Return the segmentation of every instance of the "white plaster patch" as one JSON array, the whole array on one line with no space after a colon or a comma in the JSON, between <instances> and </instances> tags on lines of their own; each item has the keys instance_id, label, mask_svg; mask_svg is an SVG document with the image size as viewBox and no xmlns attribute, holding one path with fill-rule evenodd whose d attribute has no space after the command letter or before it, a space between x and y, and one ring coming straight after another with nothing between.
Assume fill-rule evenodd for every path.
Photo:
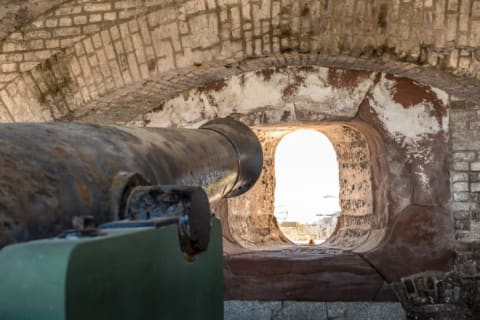
<instances>
[{"instance_id":1,"label":"white plaster patch","mask_svg":"<svg viewBox=\"0 0 480 320\"><path fill-rule=\"evenodd\" d=\"M372 86L374 74L358 83L355 87L336 88L328 84L328 68L314 67L302 70L292 67L276 70L270 69L271 72L250 72L225 79L224 86L219 89L193 89L165 102L163 111L149 113L145 117L147 125L157 127L176 126L195 127L211 119L236 114L250 124L275 123L286 119L294 121L301 119L300 115L311 120L321 120L327 118L353 118L357 112L360 104ZM426 101L406 108L394 100L395 80L389 80L383 74L380 81L371 91L370 102L379 119L390 136L409 151L411 159L421 157L428 161L431 151L424 148L418 142L433 134L448 130L448 116L440 119L433 117L434 105ZM431 88L442 103L448 103L449 96L441 90Z\"/></svg>"},{"instance_id":2,"label":"white plaster patch","mask_svg":"<svg viewBox=\"0 0 480 320\"><path fill-rule=\"evenodd\" d=\"M430 176L426 172L426 168L433 160L431 143L425 143L430 137L428 136L448 131L448 117L446 116L439 119L434 116L434 105L430 102L424 101L406 108L402 105L394 100L395 88L396 83L395 80L390 80L383 74L380 81L373 89L371 93L370 104L376 113L384 128L392 138L406 150L408 162L417 161L414 172L418 185L428 193L431 182ZM444 104L448 103L448 95L439 90L434 91L438 98Z\"/></svg>"},{"instance_id":3,"label":"white plaster patch","mask_svg":"<svg viewBox=\"0 0 480 320\"><path fill-rule=\"evenodd\" d=\"M270 69L265 72L250 72L225 79L224 87L217 89L192 89L182 95L167 101L162 111L149 113L144 118L148 126L194 126L205 120L237 114L241 116L254 115L259 117L251 124L271 123L288 120L295 121L296 110L306 114L310 120L321 120L327 117L351 118L357 113L359 105L373 83L373 76L360 82L355 88L333 88L328 83L329 68L313 67L300 70L294 67L278 70Z\"/></svg>"},{"instance_id":4,"label":"white plaster patch","mask_svg":"<svg viewBox=\"0 0 480 320\"><path fill-rule=\"evenodd\" d=\"M449 95L444 91L434 87L430 87L430 88L436 95L438 99L442 102L444 106L447 106L449 103Z\"/></svg>"},{"instance_id":5,"label":"white plaster patch","mask_svg":"<svg viewBox=\"0 0 480 320\"><path fill-rule=\"evenodd\" d=\"M450 98L449 94L442 90L434 87L430 87L431 90L435 93L437 97L442 103L445 107L446 109L450 102ZM442 129L446 132L448 131L449 125L449 117L447 113L447 116L443 118L442 124L443 124ZM448 110L447 108L447 112L448 114Z\"/></svg>"},{"instance_id":6,"label":"white plaster patch","mask_svg":"<svg viewBox=\"0 0 480 320\"><path fill-rule=\"evenodd\" d=\"M431 190L427 187L430 185L430 177L426 174L424 169L422 166L418 166L416 171L415 174L417 177L417 181L423 186L425 191L429 191Z\"/></svg>"},{"instance_id":7,"label":"white plaster patch","mask_svg":"<svg viewBox=\"0 0 480 320\"><path fill-rule=\"evenodd\" d=\"M408 157L406 161L411 162L416 161L415 174L417 183L425 190L429 190L428 186L431 184L430 176L426 172L426 168L433 160L431 143L424 143L430 138L429 135L433 135L442 132L448 132L448 116L442 117L440 120L434 116L434 105L430 102L424 101L406 108L394 100L395 88L396 80L390 80L383 74L381 80L373 89L371 93L370 103L388 134L392 138L404 148ZM434 91L437 96L444 104L448 102L448 95L439 90Z\"/></svg>"},{"instance_id":8,"label":"white plaster patch","mask_svg":"<svg viewBox=\"0 0 480 320\"><path fill-rule=\"evenodd\" d=\"M191 127L197 127L205 121L205 115L208 113L210 119L212 116L210 107L208 112L205 111L209 106L208 102L205 102L206 98L205 96L198 94L184 94L165 102L162 112L157 112L149 113L147 117L149 124L148 126L161 127L170 127L174 126Z\"/></svg>"},{"instance_id":9,"label":"white plaster patch","mask_svg":"<svg viewBox=\"0 0 480 320\"><path fill-rule=\"evenodd\" d=\"M219 91L210 91L209 93L214 99L216 104L223 112L228 114L232 112L248 113L259 108L271 106L279 106L283 105L282 94L279 89L288 85L288 78L283 73L274 73L268 81L264 80L262 76L255 73L248 73L243 76L236 76L229 79L223 89Z\"/></svg>"},{"instance_id":10,"label":"white plaster patch","mask_svg":"<svg viewBox=\"0 0 480 320\"><path fill-rule=\"evenodd\" d=\"M359 82L357 86L353 88L335 88L326 83L314 73L308 73L305 78L304 85L299 88L295 100L296 107L301 110L306 110L317 113L323 114L327 116L348 117L354 117L358 110L360 104L373 83L373 74L371 77Z\"/></svg>"},{"instance_id":11,"label":"white plaster patch","mask_svg":"<svg viewBox=\"0 0 480 320\"><path fill-rule=\"evenodd\" d=\"M240 76L235 76L225 80L225 86L219 90L211 89L206 92L205 90L195 89L190 90L183 94L166 102L162 111L150 113L146 115L145 119L149 126L166 126L179 125L188 127L197 126L203 121L219 117L225 117L234 113L243 114L248 114L258 112L263 112L269 115L270 121L280 121L284 108L291 109L290 105L286 105L282 98L282 88L288 86L288 76L284 73L274 73L268 81L262 78L264 77L253 72Z\"/></svg>"},{"instance_id":12,"label":"white plaster patch","mask_svg":"<svg viewBox=\"0 0 480 320\"><path fill-rule=\"evenodd\" d=\"M419 140L423 139L429 134L436 134L445 129L443 123L446 119L442 119L440 123L432 114L434 107L432 103L428 102L423 102L406 108L393 99L395 81L387 79L383 74L381 80L372 91L372 96L370 99L371 105L384 127L391 135L394 139L401 139L408 143L414 143Z\"/></svg>"}]
</instances>

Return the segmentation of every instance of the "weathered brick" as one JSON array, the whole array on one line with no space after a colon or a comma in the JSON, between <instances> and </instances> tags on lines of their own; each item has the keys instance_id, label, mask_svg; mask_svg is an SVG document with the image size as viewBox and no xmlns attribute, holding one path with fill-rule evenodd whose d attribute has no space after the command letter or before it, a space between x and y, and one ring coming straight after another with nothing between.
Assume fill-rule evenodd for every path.
<instances>
[{"instance_id":1,"label":"weathered brick","mask_svg":"<svg viewBox=\"0 0 480 320\"><path fill-rule=\"evenodd\" d=\"M71 58L70 67L74 76L78 77L81 73L81 67L79 63L77 58L75 57Z\"/></svg>"},{"instance_id":2,"label":"weathered brick","mask_svg":"<svg viewBox=\"0 0 480 320\"><path fill-rule=\"evenodd\" d=\"M83 25L87 23L88 23L88 17L84 15L79 15L81 16L75 16L73 19L74 24L77 25Z\"/></svg>"},{"instance_id":3,"label":"weathered brick","mask_svg":"<svg viewBox=\"0 0 480 320\"><path fill-rule=\"evenodd\" d=\"M40 63L37 62L23 62L19 64L19 70L20 72L24 72L28 71L32 69Z\"/></svg>"},{"instance_id":4,"label":"weathered brick","mask_svg":"<svg viewBox=\"0 0 480 320\"><path fill-rule=\"evenodd\" d=\"M81 36L76 36L78 37L74 37L60 40L60 47L62 48L66 48L70 47L80 39L84 37Z\"/></svg>"},{"instance_id":5,"label":"weathered brick","mask_svg":"<svg viewBox=\"0 0 480 320\"><path fill-rule=\"evenodd\" d=\"M33 40L29 41L28 46L33 50L40 50L45 48L44 42L45 41L40 39L38 40Z\"/></svg>"},{"instance_id":6,"label":"weathered brick","mask_svg":"<svg viewBox=\"0 0 480 320\"><path fill-rule=\"evenodd\" d=\"M462 172L454 172L452 175L452 181L455 182L464 182L468 181L468 173Z\"/></svg>"},{"instance_id":7,"label":"weathered brick","mask_svg":"<svg viewBox=\"0 0 480 320\"><path fill-rule=\"evenodd\" d=\"M137 57L138 63L140 63L141 64L146 62L146 59L144 51L144 45L141 39L141 38L140 34L137 33L132 35L132 40L134 51Z\"/></svg>"},{"instance_id":8,"label":"weathered brick","mask_svg":"<svg viewBox=\"0 0 480 320\"><path fill-rule=\"evenodd\" d=\"M120 34L119 27L117 26L112 26L110 29L110 34L112 38L113 42L114 41L120 38Z\"/></svg>"},{"instance_id":9,"label":"weathered brick","mask_svg":"<svg viewBox=\"0 0 480 320\"><path fill-rule=\"evenodd\" d=\"M32 39L47 39L51 38L51 32L47 30L37 30L33 31L30 31L25 33L25 39L29 40Z\"/></svg>"},{"instance_id":10,"label":"weathered brick","mask_svg":"<svg viewBox=\"0 0 480 320\"><path fill-rule=\"evenodd\" d=\"M93 43L91 38L87 38L83 40L83 44L87 55L92 53L94 52Z\"/></svg>"},{"instance_id":11,"label":"weathered brick","mask_svg":"<svg viewBox=\"0 0 480 320\"><path fill-rule=\"evenodd\" d=\"M115 21L117 18L117 13L115 12L108 12L103 15L103 20L108 21Z\"/></svg>"},{"instance_id":12,"label":"weathered brick","mask_svg":"<svg viewBox=\"0 0 480 320\"><path fill-rule=\"evenodd\" d=\"M72 5L68 6L69 5L58 8L59 9L55 10L55 14L56 16L60 16L69 15L78 14L81 12L82 8L83 7L75 5L71 6Z\"/></svg>"},{"instance_id":13,"label":"weathered brick","mask_svg":"<svg viewBox=\"0 0 480 320\"><path fill-rule=\"evenodd\" d=\"M469 163L467 162L456 161L453 165L453 169L459 171L468 171L469 169Z\"/></svg>"},{"instance_id":14,"label":"weathered brick","mask_svg":"<svg viewBox=\"0 0 480 320\"><path fill-rule=\"evenodd\" d=\"M474 1L472 5L471 13L473 17L480 17L480 1Z\"/></svg>"},{"instance_id":15,"label":"weathered brick","mask_svg":"<svg viewBox=\"0 0 480 320\"><path fill-rule=\"evenodd\" d=\"M456 192L460 192L469 191L469 183L467 182L457 182L453 183L453 191Z\"/></svg>"},{"instance_id":16,"label":"weathered brick","mask_svg":"<svg viewBox=\"0 0 480 320\"><path fill-rule=\"evenodd\" d=\"M89 55L88 57L88 61L91 67L93 67L95 73L96 69L95 67L98 67L98 60L96 55ZM95 75L94 80L97 82L102 80L101 75L99 78L99 75Z\"/></svg>"},{"instance_id":17,"label":"weathered brick","mask_svg":"<svg viewBox=\"0 0 480 320\"><path fill-rule=\"evenodd\" d=\"M480 162L474 162L470 163L470 170L475 171L480 171Z\"/></svg>"},{"instance_id":18,"label":"weathered brick","mask_svg":"<svg viewBox=\"0 0 480 320\"><path fill-rule=\"evenodd\" d=\"M454 191L453 196L454 201L467 201L471 198L469 198L469 193L467 192L455 192Z\"/></svg>"},{"instance_id":19,"label":"weathered brick","mask_svg":"<svg viewBox=\"0 0 480 320\"><path fill-rule=\"evenodd\" d=\"M14 32L10 34L8 38L11 40L17 40L15 41L24 40L25 37L23 36L26 36L25 33L19 32Z\"/></svg>"},{"instance_id":20,"label":"weathered brick","mask_svg":"<svg viewBox=\"0 0 480 320\"><path fill-rule=\"evenodd\" d=\"M82 33L82 29L79 27L67 27L65 28L58 28L53 30L52 32L54 36L59 37L64 37L80 35Z\"/></svg>"},{"instance_id":21,"label":"weathered brick","mask_svg":"<svg viewBox=\"0 0 480 320\"><path fill-rule=\"evenodd\" d=\"M2 72L9 73L18 71L17 70L17 64L15 63L9 63L7 64L2 64L1 67Z\"/></svg>"},{"instance_id":22,"label":"weathered brick","mask_svg":"<svg viewBox=\"0 0 480 320\"><path fill-rule=\"evenodd\" d=\"M15 42L4 41L2 45L2 51L5 53L19 51L23 51L26 49L22 44Z\"/></svg>"},{"instance_id":23,"label":"weathered brick","mask_svg":"<svg viewBox=\"0 0 480 320\"><path fill-rule=\"evenodd\" d=\"M72 19L69 17L63 17L59 19L59 26L63 26L63 27L67 26L71 26L72 24Z\"/></svg>"},{"instance_id":24,"label":"weathered brick","mask_svg":"<svg viewBox=\"0 0 480 320\"><path fill-rule=\"evenodd\" d=\"M114 4L115 9L122 9L135 8L137 5L138 4L132 1L126 0L122 0L120 1L115 1Z\"/></svg>"},{"instance_id":25,"label":"weathered brick","mask_svg":"<svg viewBox=\"0 0 480 320\"><path fill-rule=\"evenodd\" d=\"M103 46L102 39L100 35L101 34L96 34L90 39L92 39L93 45L95 49L101 48Z\"/></svg>"},{"instance_id":26,"label":"weathered brick","mask_svg":"<svg viewBox=\"0 0 480 320\"><path fill-rule=\"evenodd\" d=\"M456 135L456 136L452 134L452 147L454 151L471 150L480 150L480 131L478 130L472 130L467 133L469 134L460 135Z\"/></svg>"},{"instance_id":27,"label":"weathered brick","mask_svg":"<svg viewBox=\"0 0 480 320\"><path fill-rule=\"evenodd\" d=\"M480 221L476 220L472 220L471 223L471 231L476 235L477 239L480 239Z\"/></svg>"},{"instance_id":28,"label":"weathered brick","mask_svg":"<svg viewBox=\"0 0 480 320\"><path fill-rule=\"evenodd\" d=\"M473 47L478 47L480 44L480 32L471 31L470 34L470 36L469 45ZM471 27L470 25L471 30L480 30L480 20L472 20L471 23ZM479 3L480 3L480 2L476 2Z\"/></svg>"},{"instance_id":29,"label":"weathered brick","mask_svg":"<svg viewBox=\"0 0 480 320\"><path fill-rule=\"evenodd\" d=\"M56 39L52 39L54 40L45 40L45 47L49 49L55 49L60 48L60 40Z\"/></svg>"},{"instance_id":30,"label":"weathered brick","mask_svg":"<svg viewBox=\"0 0 480 320\"><path fill-rule=\"evenodd\" d=\"M111 3L86 3L83 7L83 9L87 12L108 11L112 10L111 9Z\"/></svg>"},{"instance_id":31,"label":"weathered brick","mask_svg":"<svg viewBox=\"0 0 480 320\"><path fill-rule=\"evenodd\" d=\"M126 10L124 11L120 11L118 14L119 19L127 19L136 16L136 11L134 10Z\"/></svg>"},{"instance_id":32,"label":"weathered brick","mask_svg":"<svg viewBox=\"0 0 480 320\"><path fill-rule=\"evenodd\" d=\"M127 24L123 24L120 26L121 38L123 43L124 49L128 52L134 51L133 50L133 46L132 41L129 30Z\"/></svg>"},{"instance_id":33,"label":"weathered brick","mask_svg":"<svg viewBox=\"0 0 480 320\"><path fill-rule=\"evenodd\" d=\"M101 22L103 19L102 14L91 14L89 17L89 22L92 23Z\"/></svg>"},{"instance_id":34,"label":"weathered brick","mask_svg":"<svg viewBox=\"0 0 480 320\"><path fill-rule=\"evenodd\" d=\"M90 24L82 27L82 32L85 34L92 34L98 32L100 29L99 25L95 24Z\"/></svg>"},{"instance_id":35,"label":"weathered brick","mask_svg":"<svg viewBox=\"0 0 480 320\"><path fill-rule=\"evenodd\" d=\"M230 13L232 21L231 23L232 29L232 39L239 39L241 36L241 31L242 27L241 26L240 9L237 7L233 7L230 9Z\"/></svg>"},{"instance_id":36,"label":"weathered brick","mask_svg":"<svg viewBox=\"0 0 480 320\"><path fill-rule=\"evenodd\" d=\"M99 50L98 52L97 50L97 55L99 63L100 68L104 78L107 78L111 76L111 74L108 61L105 53L103 50Z\"/></svg>"},{"instance_id":37,"label":"weathered brick","mask_svg":"<svg viewBox=\"0 0 480 320\"><path fill-rule=\"evenodd\" d=\"M131 33L134 33L139 31L138 23L136 19L134 19L128 22L128 28Z\"/></svg>"},{"instance_id":38,"label":"weathered brick","mask_svg":"<svg viewBox=\"0 0 480 320\"><path fill-rule=\"evenodd\" d=\"M455 161L472 161L476 159L476 155L477 153L473 151L467 151L463 152L455 152L453 155L454 162Z\"/></svg>"},{"instance_id":39,"label":"weathered brick","mask_svg":"<svg viewBox=\"0 0 480 320\"><path fill-rule=\"evenodd\" d=\"M452 11L457 11L458 9L458 5L460 0L448 0L447 6L447 10Z\"/></svg>"},{"instance_id":40,"label":"weathered brick","mask_svg":"<svg viewBox=\"0 0 480 320\"><path fill-rule=\"evenodd\" d=\"M49 19L45 20L45 26L49 28L52 28L57 26L58 24L58 19L54 18L53 19Z\"/></svg>"},{"instance_id":41,"label":"weathered brick","mask_svg":"<svg viewBox=\"0 0 480 320\"><path fill-rule=\"evenodd\" d=\"M470 186L470 191L473 192L480 192L480 183L471 183Z\"/></svg>"},{"instance_id":42,"label":"weathered brick","mask_svg":"<svg viewBox=\"0 0 480 320\"><path fill-rule=\"evenodd\" d=\"M471 227L471 221L468 219L466 219L458 220L456 218L455 222L455 226L456 230L460 230L469 231Z\"/></svg>"},{"instance_id":43,"label":"weathered brick","mask_svg":"<svg viewBox=\"0 0 480 320\"><path fill-rule=\"evenodd\" d=\"M457 16L459 15L455 14L449 14L447 17L446 36L445 40L448 42L453 41L455 41L457 37L457 25L458 27L457 20L458 22Z\"/></svg>"},{"instance_id":44,"label":"weathered brick","mask_svg":"<svg viewBox=\"0 0 480 320\"><path fill-rule=\"evenodd\" d=\"M467 210L477 209L478 206L477 203L473 202L453 202L452 206L452 210L457 211L469 211Z\"/></svg>"},{"instance_id":45,"label":"weathered brick","mask_svg":"<svg viewBox=\"0 0 480 320\"><path fill-rule=\"evenodd\" d=\"M116 54L113 47L112 42L110 35L110 34L107 30L103 30L101 34L102 38L102 41L105 49L106 55L108 59L114 59L116 55Z\"/></svg>"}]
</instances>

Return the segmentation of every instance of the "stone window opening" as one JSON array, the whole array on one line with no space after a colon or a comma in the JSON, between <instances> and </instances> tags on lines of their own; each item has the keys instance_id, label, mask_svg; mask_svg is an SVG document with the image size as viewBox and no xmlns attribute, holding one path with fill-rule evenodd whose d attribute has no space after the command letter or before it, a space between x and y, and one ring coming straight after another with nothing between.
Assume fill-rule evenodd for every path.
<instances>
[{"instance_id":1,"label":"stone window opening","mask_svg":"<svg viewBox=\"0 0 480 320\"><path fill-rule=\"evenodd\" d=\"M294 244L305 245L321 244L331 236L335 229L338 216L341 210L339 203L339 168L336 152L331 142L324 134L312 129L300 129L292 132L283 137L276 147L274 159L275 167L274 214L281 232Z\"/></svg>"},{"instance_id":2,"label":"stone window opening","mask_svg":"<svg viewBox=\"0 0 480 320\"><path fill-rule=\"evenodd\" d=\"M282 229L283 218L275 214L275 192L277 180L275 167L276 161L276 151L283 138L297 131L311 130L321 135L331 143L332 152L338 163L338 191L333 195L338 195L339 210L336 223L332 223L332 227L325 236L317 241L318 246L325 248L337 248L343 250L363 250L364 244L368 242L370 233L375 229L379 228L373 206L372 172L369 145L363 132L364 128L357 128L344 122L325 122L325 123L278 126L258 126L254 128L263 146L264 152L264 168L261 177L253 189L241 197L229 199L228 204L228 215L225 221L228 231L228 239L244 248L264 250L289 246L295 247L299 244L310 244L310 239L295 239L289 238L289 232ZM310 196L303 197L303 202Z\"/></svg>"}]
</instances>

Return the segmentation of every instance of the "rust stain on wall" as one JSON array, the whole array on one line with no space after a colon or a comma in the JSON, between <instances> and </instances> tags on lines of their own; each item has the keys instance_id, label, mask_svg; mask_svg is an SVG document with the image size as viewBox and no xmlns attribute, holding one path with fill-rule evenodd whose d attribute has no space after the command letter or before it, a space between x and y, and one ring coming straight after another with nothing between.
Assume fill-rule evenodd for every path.
<instances>
[{"instance_id":1,"label":"rust stain on wall","mask_svg":"<svg viewBox=\"0 0 480 320\"><path fill-rule=\"evenodd\" d=\"M424 102L432 103L434 107L431 113L432 116L436 117L439 121L448 114L447 113L445 102L438 97L437 93L433 91L431 87L419 83L407 78L388 75L385 77L390 80L394 80L395 84L392 91L394 100L406 108L414 106Z\"/></svg>"},{"instance_id":2,"label":"rust stain on wall","mask_svg":"<svg viewBox=\"0 0 480 320\"><path fill-rule=\"evenodd\" d=\"M370 72L353 70L348 70L332 68L329 68L328 73L328 82L332 87L337 88L342 88L346 87L351 88L358 86L359 82L369 78L371 74Z\"/></svg>"}]
</instances>

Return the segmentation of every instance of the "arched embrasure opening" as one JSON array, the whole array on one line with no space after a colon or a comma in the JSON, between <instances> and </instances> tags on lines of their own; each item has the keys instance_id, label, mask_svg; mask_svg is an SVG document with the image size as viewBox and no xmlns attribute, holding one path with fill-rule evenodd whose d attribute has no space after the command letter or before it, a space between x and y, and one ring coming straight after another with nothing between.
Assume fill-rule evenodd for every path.
<instances>
[{"instance_id":1,"label":"arched embrasure opening","mask_svg":"<svg viewBox=\"0 0 480 320\"><path fill-rule=\"evenodd\" d=\"M312 129L295 131L283 137L277 146L275 153L275 178L274 205L274 214L280 229L287 238L297 244L318 244L322 243L331 236L335 229L341 209L339 202L339 166L335 150L331 142L324 134Z\"/></svg>"},{"instance_id":2,"label":"arched embrasure opening","mask_svg":"<svg viewBox=\"0 0 480 320\"><path fill-rule=\"evenodd\" d=\"M282 140L294 131L309 129L323 136L332 144L338 163L338 189L337 193L340 209L337 221L322 246L349 250L361 247L367 240L372 231L377 231L383 227L382 222L386 219L376 217L385 213L381 210L374 213L373 202L373 170L369 146L365 132L369 135L370 143L375 143L374 133L369 133L370 128L357 128L351 124L343 122L331 122L314 125L292 125L279 127L269 126L254 128L262 143L264 151L264 169L259 181L254 188L242 197L230 199L228 203L228 233L233 242L247 248L261 248L290 245L294 242L304 243L310 240L292 238L291 233L282 229L282 222L287 221L278 215L274 216L275 208L274 196L277 180L276 162L275 153ZM300 191L300 201L304 204L309 201L314 202L313 196ZM311 171L310 176L316 180L324 181L322 176L314 177ZM301 171L301 164L297 164L291 169ZM317 167L321 168L322 164L318 163Z\"/></svg>"}]
</instances>

